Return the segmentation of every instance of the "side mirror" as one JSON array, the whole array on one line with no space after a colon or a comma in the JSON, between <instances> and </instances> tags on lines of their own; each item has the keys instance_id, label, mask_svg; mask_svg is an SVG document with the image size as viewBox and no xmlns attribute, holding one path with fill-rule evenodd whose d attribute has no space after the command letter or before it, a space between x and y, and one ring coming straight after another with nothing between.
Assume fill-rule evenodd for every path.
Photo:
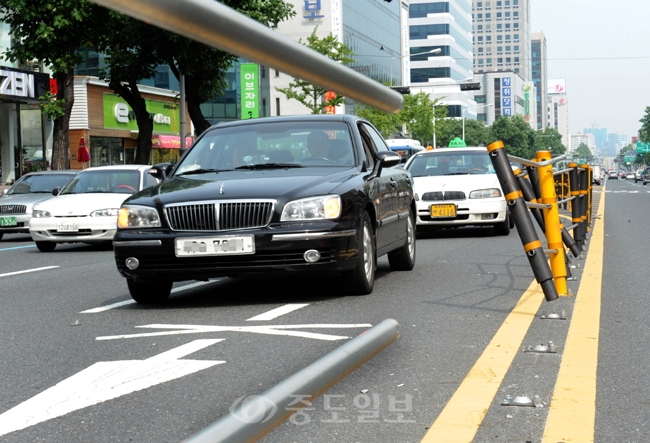
<instances>
[{"instance_id":1,"label":"side mirror","mask_svg":"<svg viewBox=\"0 0 650 443\"><path fill-rule=\"evenodd\" d=\"M54 188L51 193L52 193L53 196L57 196L60 192L60 190L57 186L57 188Z\"/></svg>"},{"instance_id":2,"label":"side mirror","mask_svg":"<svg viewBox=\"0 0 650 443\"><path fill-rule=\"evenodd\" d=\"M402 158L400 155L392 151L377 151L375 155L376 162L372 171L366 178L367 180L380 176L382 168L388 168L393 167L399 165Z\"/></svg>"},{"instance_id":3,"label":"side mirror","mask_svg":"<svg viewBox=\"0 0 650 443\"><path fill-rule=\"evenodd\" d=\"M7 194L8 190L7 188L2 190L2 195L3 195Z\"/></svg>"},{"instance_id":4,"label":"side mirror","mask_svg":"<svg viewBox=\"0 0 650 443\"><path fill-rule=\"evenodd\" d=\"M165 179L172 169L172 163L161 163L152 166L148 173L155 178L161 181Z\"/></svg>"}]
</instances>

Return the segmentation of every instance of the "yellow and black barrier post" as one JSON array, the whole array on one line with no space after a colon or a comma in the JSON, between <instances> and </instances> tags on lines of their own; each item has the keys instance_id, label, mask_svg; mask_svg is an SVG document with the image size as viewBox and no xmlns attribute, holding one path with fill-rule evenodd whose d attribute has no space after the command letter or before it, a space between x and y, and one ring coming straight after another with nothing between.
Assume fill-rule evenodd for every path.
<instances>
[{"instance_id":1,"label":"yellow and black barrier post","mask_svg":"<svg viewBox=\"0 0 650 443\"><path fill-rule=\"evenodd\" d=\"M578 166L577 163L570 163L569 166L570 170L569 175L570 193L573 198L571 202L571 209L573 228L573 238L577 245L580 251L582 251L583 244L583 240L581 228L581 208L580 187Z\"/></svg>"},{"instance_id":2,"label":"yellow and black barrier post","mask_svg":"<svg viewBox=\"0 0 650 443\"><path fill-rule=\"evenodd\" d=\"M526 177L526 173L522 172L519 168L515 168L513 172L517 179L520 189L525 200L529 203L535 204L539 202L538 201L531 184ZM528 205L531 213L536 220L543 233L546 229L543 214L539 208Z\"/></svg>"},{"instance_id":3,"label":"yellow and black barrier post","mask_svg":"<svg viewBox=\"0 0 650 443\"><path fill-rule=\"evenodd\" d=\"M580 171L579 176L580 188L581 212L580 214L583 244L584 244L586 239L586 235L588 231L588 227L587 214L589 210L588 203L589 205L589 168L587 164L580 164Z\"/></svg>"},{"instance_id":4,"label":"yellow and black barrier post","mask_svg":"<svg viewBox=\"0 0 650 443\"><path fill-rule=\"evenodd\" d=\"M510 164L503 142L497 141L487 146L488 151L511 213L528 259L536 279L540 285L547 301L558 299L558 293L553 282L553 276L544 252L542 244L538 237L528 212L527 206Z\"/></svg>"},{"instance_id":5,"label":"yellow and black barrier post","mask_svg":"<svg viewBox=\"0 0 650 443\"><path fill-rule=\"evenodd\" d=\"M545 233L549 250L549 260L557 292L562 295L567 295L568 293L566 282L567 270L557 200L557 196L555 190L555 183L552 164L548 164L537 168L539 176L542 199L541 203L546 206L543 210L546 229ZM538 151L536 154L536 162L541 163L551 159L551 151Z\"/></svg>"}]
</instances>

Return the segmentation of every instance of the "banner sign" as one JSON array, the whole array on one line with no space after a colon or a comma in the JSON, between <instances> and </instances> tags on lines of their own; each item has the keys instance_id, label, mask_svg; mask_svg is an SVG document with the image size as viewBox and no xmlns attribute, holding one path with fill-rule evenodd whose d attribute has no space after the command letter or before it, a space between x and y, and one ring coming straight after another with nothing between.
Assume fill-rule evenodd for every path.
<instances>
[{"instance_id":1,"label":"banner sign","mask_svg":"<svg viewBox=\"0 0 650 443\"><path fill-rule=\"evenodd\" d=\"M250 63L241 63L240 68L241 94L241 120L246 119L259 118L259 69L258 64Z\"/></svg>"}]
</instances>

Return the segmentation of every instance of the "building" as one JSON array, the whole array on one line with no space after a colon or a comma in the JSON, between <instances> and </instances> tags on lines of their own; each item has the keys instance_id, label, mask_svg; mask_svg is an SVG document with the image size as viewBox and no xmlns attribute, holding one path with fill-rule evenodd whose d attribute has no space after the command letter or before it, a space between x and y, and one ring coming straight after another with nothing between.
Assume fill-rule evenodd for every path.
<instances>
[{"instance_id":1,"label":"building","mask_svg":"<svg viewBox=\"0 0 650 443\"><path fill-rule=\"evenodd\" d=\"M570 143L569 150L572 151L578 148L582 144L586 145L590 150L592 154L597 155L597 151L596 147L595 138L592 134L583 134L579 133L570 135Z\"/></svg>"},{"instance_id":2,"label":"building","mask_svg":"<svg viewBox=\"0 0 650 443\"><path fill-rule=\"evenodd\" d=\"M585 128L583 131L584 134L592 134L594 137L597 150L600 151L607 142L607 128L601 128L595 127L597 126L593 124L591 128ZM604 153L599 153L604 156Z\"/></svg>"},{"instance_id":3,"label":"building","mask_svg":"<svg viewBox=\"0 0 650 443\"><path fill-rule=\"evenodd\" d=\"M562 142L564 146L570 146L569 121L569 110L565 83L565 79L549 79L547 91L548 97L548 126L557 130L562 136Z\"/></svg>"},{"instance_id":4,"label":"building","mask_svg":"<svg viewBox=\"0 0 650 443\"><path fill-rule=\"evenodd\" d=\"M473 34L474 72L479 73L495 71L511 71L517 74L525 81L531 81L531 39L530 0L472 0L473 26Z\"/></svg>"},{"instance_id":5,"label":"building","mask_svg":"<svg viewBox=\"0 0 650 443\"><path fill-rule=\"evenodd\" d=\"M608 133L607 140L608 146L614 146L617 153L624 147L631 143L631 138L629 135L621 133Z\"/></svg>"},{"instance_id":6,"label":"building","mask_svg":"<svg viewBox=\"0 0 650 443\"><path fill-rule=\"evenodd\" d=\"M547 110L547 81L548 77L547 72L547 47L545 35L541 32L536 33L531 33L531 72L532 80L536 89L536 127L533 129L544 130L548 125L546 108Z\"/></svg>"},{"instance_id":7,"label":"building","mask_svg":"<svg viewBox=\"0 0 650 443\"><path fill-rule=\"evenodd\" d=\"M347 66L366 76L381 82L400 84L404 84L404 73L407 72L409 61L402 55L407 54L408 37L406 33L406 3L402 1L389 2L372 0L286 0L293 4L297 13L294 17L278 24L277 31L297 41L305 43L308 37L316 30L316 36L322 38L331 34L344 43L353 51L355 62ZM294 99L287 99L285 95L277 91L277 87L286 88L293 80L292 76L273 69L268 72L269 80L268 96L261 95L263 101L268 99L270 115L287 115L312 113L309 109ZM344 105L333 111L339 113L345 112ZM345 105L350 112L353 103Z\"/></svg>"},{"instance_id":8,"label":"building","mask_svg":"<svg viewBox=\"0 0 650 443\"><path fill-rule=\"evenodd\" d=\"M535 126L535 96L533 83L524 81L519 74L512 71L499 71L495 72L476 73L474 80L481 84L481 92L474 95L477 105L477 119L491 126L498 117L505 116L522 115L531 126Z\"/></svg>"}]
</instances>

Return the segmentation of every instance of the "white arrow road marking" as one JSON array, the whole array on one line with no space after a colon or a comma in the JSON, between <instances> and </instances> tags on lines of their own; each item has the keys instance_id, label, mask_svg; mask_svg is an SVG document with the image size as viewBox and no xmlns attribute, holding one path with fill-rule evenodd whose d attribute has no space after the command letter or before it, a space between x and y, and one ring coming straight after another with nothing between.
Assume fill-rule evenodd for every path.
<instances>
[{"instance_id":1,"label":"white arrow road marking","mask_svg":"<svg viewBox=\"0 0 650 443\"><path fill-rule=\"evenodd\" d=\"M143 360L98 362L41 393L0 415L0 436L64 415L77 410L194 373L225 362L226 361L180 360L179 359L225 339L204 339L197 340Z\"/></svg>"},{"instance_id":2,"label":"white arrow road marking","mask_svg":"<svg viewBox=\"0 0 650 443\"><path fill-rule=\"evenodd\" d=\"M287 330L290 329L323 329L346 328L371 328L372 324L323 324L301 325L282 325L248 326L239 327L235 326L182 325L152 324L151 325L135 326L139 328L162 329L174 329L171 331L124 335L107 336L97 337L96 340L107 340L131 338L200 333L219 332L247 332L272 335L281 335L308 338L331 341L346 339L351 337Z\"/></svg>"},{"instance_id":3,"label":"white arrow road marking","mask_svg":"<svg viewBox=\"0 0 650 443\"><path fill-rule=\"evenodd\" d=\"M308 306L308 304L288 304L248 319L245 321L266 321L271 320L288 313L304 307Z\"/></svg>"}]
</instances>

